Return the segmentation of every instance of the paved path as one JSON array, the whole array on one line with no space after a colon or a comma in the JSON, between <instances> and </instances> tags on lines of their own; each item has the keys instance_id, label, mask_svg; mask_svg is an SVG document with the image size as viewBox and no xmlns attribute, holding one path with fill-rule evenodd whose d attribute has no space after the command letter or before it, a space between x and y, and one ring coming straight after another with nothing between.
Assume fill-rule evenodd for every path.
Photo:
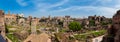
<instances>
[{"instance_id":1,"label":"paved path","mask_svg":"<svg viewBox=\"0 0 120 42\"><path fill-rule=\"evenodd\" d=\"M104 35L97 37L92 39L92 42L101 42Z\"/></svg>"}]
</instances>

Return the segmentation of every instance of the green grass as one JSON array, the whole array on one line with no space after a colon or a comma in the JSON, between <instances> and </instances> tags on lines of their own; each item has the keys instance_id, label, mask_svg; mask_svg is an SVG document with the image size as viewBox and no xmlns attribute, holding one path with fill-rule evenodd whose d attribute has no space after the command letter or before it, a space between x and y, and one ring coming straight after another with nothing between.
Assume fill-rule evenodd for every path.
<instances>
[{"instance_id":1,"label":"green grass","mask_svg":"<svg viewBox=\"0 0 120 42\"><path fill-rule=\"evenodd\" d=\"M61 32L65 32L67 31L63 29L61 30L59 31Z\"/></svg>"},{"instance_id":2,"label":"green grass","mask_svg":"<svg viewBox=\"0 0 120 42\"><path fill-rule=\"evenodd\" d=\"M39 29L40 27L41 26L36 26L36 29Z\"/></svg>"},{"instance_id":3,"label":"green grass","mask_svg":"<svg viewBox=\"0 0 120 42\"><path fill-rule=\"evenodd\" d=\"M7 28L13 28L13 26L9 25L7 25Z\"/></svg>"},{"instance_id":4,"label":"green grass","mask_svg":"<svg viewBox=\"0 0 120 42\"><path fill-rule=\"evenodd\" d=\"M12 34L7 34L7 37L13 42L19 42L17 37L16 37Z\"/></svg>"},{"instance_id":5,"label":"green grass","mask_svg":"<svg viewBox=\"0 0 120 42\"><path fill-rule=\"evenodd\" d=\"M100 30L100 31L92 33L92 35L97 36L105 34L106 31L104 30Z\"/></svg>"},{"instance_id":6,"label":"green grass","mask_svg":"<svg viewBox=\"0 0 120 42\"><path fill-rule=\"evenodd\" d=\"M10 25L6 25L7 28L19 28L16 26Z\"/></svg>"},{"instance_id":7,"label":"green grass","mask_svg":"<svg viewBox=\"0 0 120 42\"><path fill-rule=\"evenodd\" d=\"M91 31L86 33L75 35L74 36L75 39L80 40L86 40L88 36L93 36L91 37L95 36L94 37L100 36L105 34L106 30L101 30L97 31Z\"/></svg>"}]
</instances>

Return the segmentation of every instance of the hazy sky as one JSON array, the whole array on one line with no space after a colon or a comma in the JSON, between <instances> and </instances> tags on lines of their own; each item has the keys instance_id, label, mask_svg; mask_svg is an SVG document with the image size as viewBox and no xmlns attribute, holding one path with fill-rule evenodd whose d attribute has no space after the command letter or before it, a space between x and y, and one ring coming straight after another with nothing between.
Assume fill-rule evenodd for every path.
<instances>
[{"instance_id":1,"label":"hazy sky","mask_svg":"<svg viewBox=\"0 0 120 42\"><path fill-rule=\"evenodd\" d=\"M25 16L30 16L28 15L39 17L51 15L52 16L62 16L69 15L73 17L86 17L91 15L95 15L95 14L97 15L109 17L112 17L113 13L114 15L116 11L120 9L120 0L0 0L0 10L4 10L6 14L8 10L12 11L10 12L15 14L20 13L22 13L20 12L24 13Z\"/></svg>"}]
</instances>

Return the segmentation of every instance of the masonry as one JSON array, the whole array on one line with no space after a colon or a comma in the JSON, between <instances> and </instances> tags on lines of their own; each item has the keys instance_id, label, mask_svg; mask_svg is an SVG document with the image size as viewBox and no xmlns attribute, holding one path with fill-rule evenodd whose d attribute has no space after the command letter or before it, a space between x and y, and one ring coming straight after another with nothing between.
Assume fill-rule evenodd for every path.
<instances>
[{"instance_id":1,"label":"masonry","mask_svg":"<svg viewBox=\"0 0 120 42\"><path fill-rule=\"evenodd\" d=\"M120 42L120 9L119 12L118 10L114 16L113 15L112 21L112 25L110 26L108 26L107 34L104 36L102 42Z\"/></svg>"},{"instance_id":2,"label":"masonry","mask_svg":"<svg viewBox=\"0 0 120 42\"><path fill-rule=\"evenodd\" d=\"M0 33L5 39L5 29L4 18L4 13L1 9L0 12Z\"/></svg>"},{"instance_id":3,"label":"masonry","mask_svg":"<svg viewBox=\"0 0 120 42\"><path fill-rule=\"evenodd\" d=\"M10 14L10 11L7 12L9 13L4 15L5 21L8 25L9 24L14 21L16 21L17 18L15 14Z\"/></svg>"}]
</instances>

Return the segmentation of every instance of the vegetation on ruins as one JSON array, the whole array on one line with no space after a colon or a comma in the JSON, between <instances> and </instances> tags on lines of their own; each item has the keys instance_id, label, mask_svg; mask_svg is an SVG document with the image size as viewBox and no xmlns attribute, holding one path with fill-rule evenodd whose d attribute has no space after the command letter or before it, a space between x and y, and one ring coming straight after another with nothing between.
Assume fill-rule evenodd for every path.
<instances>
[{"instance_id":1,"label":"vegetation on ruins","mask_svg":"<svg viewBox=\"0 0 120 42\"><path fill-rule=\"evenodd\" d=\"M9 31L7 27L6 28L7 25L5 23L5 29L6 31L4 32L9 33Z\"/></svg>"},{"instance_id":2,"label":"vegetation on ruins","mask_svg":"<svg viewBox=\"0 0 120 42\"><path fill-rule=\"evenodd\" d=\"M7 28L13 28L13 26L11 25L6 25Z\"/></svg>"},{"instance_id":3,"label":"vegetation on ruins","mask_svg":"<svg viewBox=\"0 0 120 42\"><path fill-rule=\"evenodd\" d=\"M19 39L12 34L7 34L6 36L13 42L19 42Z\"/></svg>"},{"instance_id":4,"label":"vegetation on ruins","mask_svg":"<svg viewBox=\"0 0 120 42\"><path fill-rule=\"evenodd\" d=\"M108 25L109 23L102 21L101 24L104 25Z\"/></svg>"},{"instance_id":5,"label":"vegetation on ruins","mask_svg":"<svg viewBox=\"0 0 120 42\"><path fill-rule=\"evenodd\" d=\"M98 31L90 31L86 33L74 35L74 38L81 41L82 39L84 41L89 38L92 38L100 36L106 33L106 30L100 30Z\"/></svg>"},{"instance_id":6,"label":"vegetation on ruins","mask_svg":"<svg viewBox=\"0 0 120 42\"><path fill-rule=\"evenodd\" d=\"M95 26L95 21L93 20L88 21L91 23L88 25L92 26Z\"/></svg>"},{"instance_id":7,"label":"vegetation on ruins","mask_svg":"<svg viewBox=\"0 0 120 42\"><path fill-rule=\"evenodd\" d=\"M17 28L14 26L5 24L5 27L6 33L12 33L16 31L13 30L8 30L12 28Z\"/></svg>"},{"instance_id":8,"label":"vegetation on ruins","mask_svg":"<svg viewBox=\"0 0 120 42\"><path fill-rule=\"evenodd\" d=\"M58 31L62 32L66 32L68 30L62 29Z\"/></svg>"},{"instance_id":9,"label":"vegetation on ruins","mask_svg":"<svg viewBox=\"0 0 120 42\"><path fill-rule=\"evenodd\" d=\"M69 26L68 26L70 30L74 31L78 31L81 30L82 26L79 22L77 22L73 21L75 22L70 22Z\"/></svg>"}]
</instances>

